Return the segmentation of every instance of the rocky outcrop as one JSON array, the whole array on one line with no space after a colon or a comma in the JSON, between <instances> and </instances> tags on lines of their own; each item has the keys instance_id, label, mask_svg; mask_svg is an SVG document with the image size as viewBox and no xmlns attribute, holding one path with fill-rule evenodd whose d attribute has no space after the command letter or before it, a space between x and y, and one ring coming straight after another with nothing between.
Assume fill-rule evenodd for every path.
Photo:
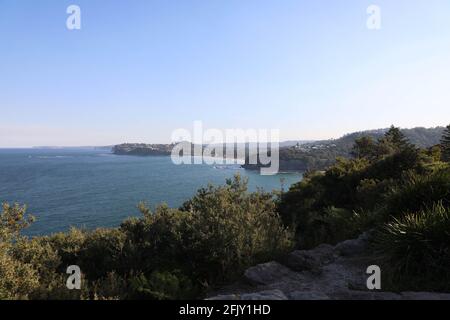
<instances>
[{"instance_id":1,"label":"rocky outcrop","mask_svg":"<svg viewBox=\"0 0 450 320\"><path fill-rule=\"evenodd\" d=\"M368 251L368 241L369 235L365 233L356 239L344 241L334 246L323 244L312 250L298 250L290 253L282 263L274 261L257 265L246 270L242 281L227 292L223 292L210 298L216 300L352 300L450 300L450 294L422 292L406 292L396 293L377 290L368 290L366 282L369 276L366 272L368 266L375 264Z\"/></svg>"},{"instance_id":2,"label":"rocky outcrop","mask_svg":"<svg viewBox=\"0 0 450 320\"><path fill-rule=\"evenodd\" d=\"M368 242L369 238L369 234L370 233L366 232L356 239L348 240L344 241L340 243L335 246L335 250L341 255L344 256L350 256L361 255L365 253L367 253Z\"/></svg>"},{"instance_id":3,"label":"rocky outcrop","mask_svg":"<svg viewBox=\"0 0 450 320\"><path fill-rule=\"evenodd\" d=\"M294 281L298 278L298 274L286 267L277 262L272 261L267 263L258 265L254 267L247 269L244 274L245 280L249 283L256 286L261 285L269 285L274 283L283 282Z\"/></svg>"},{"instance_id":4,"label":"rocky outcrop","mask_svg":"<svg viewBox=\"0 0 450 320\"><path fill-rule=\"evenodd\" d=\"M334 248L330 245L322 244L314 250L299 250L295 251L288 255L286 265L291 269L295 271L310 271L314 273L319 274L322 270L323 266L330 263L336 259L334 252Z\"/></svg>"}]
</instances>

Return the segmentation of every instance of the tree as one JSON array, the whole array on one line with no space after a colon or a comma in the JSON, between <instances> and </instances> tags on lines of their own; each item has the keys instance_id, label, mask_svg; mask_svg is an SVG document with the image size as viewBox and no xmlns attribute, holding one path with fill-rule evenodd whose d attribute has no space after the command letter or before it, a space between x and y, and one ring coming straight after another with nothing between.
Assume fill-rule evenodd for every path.
<instances>
[{"instance_id":1,"label":"tree","mask_svg":"<svg viewBox=\"0 0 450 320\"><path fill-rule=\"evenodd\" d=\"M412 145L398 127L392 125L388 131L385 134L383 138L379 139L377 147L378 147L377 156L381 156L393 154L403 150L415 148Z\"/></svg>"},{"instance_id":2,"label":"tree","mask_svg":"<svg viewBox=\"0 0 450 320\"><path fill-rule=\"evenodd\" d=\"M441 161L442 157L442 152L441 145L435 145L427 150L427 155L431 157L435 163L436 162Z\"/></svg>"},{"instance_id":3,"label":"tree","mask_svg":"<svg viewBox=\"0 0 450 320\"><path fill-rule=\"evenodd\" d=\"M406 148L410 146L410 144L408 140L398 127L396 127L392 125L388 131L385 135L386 140L387 140L393 144L396 148L400 150Z\"/></svg>"},{"instance_id":4,"label":"tree","mask_svg":"<svg viewBox=\"0 0 450 320\"><path fill-rule=\"evenodd\" d=\"M376 151L376 144L372 137L368 136L364 136L356 139L352 150L351 153L355 158L366 158L370 159L371 158L375 155Z\"/></svg>"},{"instance_id":5,"label":"tree","mask_svg":"<svg viewBox=\"0 0 450 320\"><path fill-rule=\"evenodd\" d=\"M441 139L442 159L446 162L450 162L450 125L448 125L444 131L443 135Z\"/></svg>"}]
</instances>

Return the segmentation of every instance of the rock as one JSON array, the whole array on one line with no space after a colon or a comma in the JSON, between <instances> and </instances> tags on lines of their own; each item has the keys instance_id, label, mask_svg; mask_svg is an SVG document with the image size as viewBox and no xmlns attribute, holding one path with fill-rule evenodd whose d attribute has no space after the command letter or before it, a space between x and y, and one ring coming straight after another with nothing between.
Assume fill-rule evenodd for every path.
<instances>
[{"instance_id":1,"label":"rock","mask_svg":"<svg viewBox=\"0 0 450 320\"><path fill-rule=\"evenodd\" d=\"M367 251L368 245L368 233L364 233L359 237L357 239L347 240L340 243L335 246L335 249L337 253L343 256L354 256L363 254Z\"/></svg>"},{"instance_id":2,"label":"rock","mask_svg":"<svg viewBox=\"0 0 450 320\"><path fill-rule=\"evenodd\" d=\"M407 292L397 293L377 291L341 290L327 293L318 291L296 291L289 293L287 297L284 293L279 290L269 290L259 292L240 295L219 296L212 300L287 300L285 299L294 300L374 300L450 300L450 294L443 293L423 292Z\"/></svg>"},{"instance_id":3,"label":"rock","mask_svg":"<svg viewBox=\"0 0 450 320\"><path fill-rule=\"evenodd\" d=\"M330 297L324 293L320 292L308 291L294 291L289 294L289 299L292 300L330 300Z\"/></svg>"},{"instance_id":4,"label":"rock","mask_svg":"<svg viewBox=\"0 0 450 320\"><path fill-rule=\"evenodd\" d=\"M308 270L316 274L321 272L322 266L331 262L334 260L333 251L333 247L327 244L323 244L312 250L298 250L293 252L289 254L287 258L286 265L290 268L295 271L304 271Z\"/></svg>"},{"instance_id":5,"label":"rock","mask_svg":"<svg viewBox=\"0 0 450 320\"><path fill-rule=\"evenodd\" d=\"M333 300L401 300L402 296L398 294L389 292L369 291L344 290L343 290L341 291L335 292L331 295Z\"/></svg>"},{"instance_id":6,"label":"rock","mask_svg":"<svg viewBox=\"0 0 450 320\"><path fill-rule=\"evenodd\" d=\"M405 292L397 293L377 291L363 291L349 290L349 291L338 293L335 298L337 299L354 300L450 300L450 294L441 293L425 292Z\"/></svg>"},{"instance_id":7,"label":"rock","mask_svg":"<svg viewBox=\"0 0 450 320\"><path fill-rule=\"evenodd\" d=\"M211 297L206 299L207 300L225 300L229 301L234 300L240 300L240 295L236 294L228 294L226 295L220 295Z\"/></svg>"},{"instance_id":8,"label":"rock","mask_svg":"<svg viewBox=\"0 0 450 320\"><path fill-rule=\"evenodd\" d=\"M280 290L274 289L276 290L269 290L252 293L238 294L220 295L213 297L212 297L207 300L288 300L288 299L284 293Z\"/></svg>"},{"instance_id":9,"label":"rock","mask_svg":"<svg viewBox=\"0 0 450 320\"><path fill-rule=\"evenodd\" d=\"M379 290L368 291L366 282L368 276L366 272L368 266L374 264L374 257L367 253L369 233L365 233L356 239L342 242L334 247L329 245L323 244L312 250L298 250L290 253L286 259L286 266L274 261L254 266L246 270L244 276L245 284L241 282L226 291L227 293L211 298L213 300L283 300L287 299L294 300L450 300L450 293L414 292L404 292L400 293L377 291Z\"/></svg>"},{"instance_id":10,"label":"rock","mask_svg":"<svg viewBox=\"0 0 450 320\"><path fill-rule=\"evenodd\" d=\"M286 267L274 261L266 263L257 265L246 270L244 274L244 277L246 281L253 285L266 285L282 281L288 280L291 278L295 278L295 273Z\"/></svg>"},{"instance_id":11,"label":"rock","mask_svg":"<svg viewBox=\"0 0 450 320\"><path fill-rule=\"evenodd\" d=\"M288 299L282 291L276 289L274 290L270 290L253 293L244 294L241 296L241 300L288 300Z\"/></svg>"},{"instance_id":12,"label":"rock","mask_svg":"<svg viewBox=\"0 0 450 320\"><path fill-rule=\"evenodd\" d=\"M450 300L450 294L448 293L443 293L423 292L402 292L401 295L404 300Z\"/></svg>"}]
</instances>

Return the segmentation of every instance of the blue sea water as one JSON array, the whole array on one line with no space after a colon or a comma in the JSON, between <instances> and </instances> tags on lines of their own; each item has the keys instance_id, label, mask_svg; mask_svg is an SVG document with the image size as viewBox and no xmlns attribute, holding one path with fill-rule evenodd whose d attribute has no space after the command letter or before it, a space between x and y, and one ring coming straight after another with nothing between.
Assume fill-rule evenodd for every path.
<instances>
[{"instance_id":1,"label":"blue sea water","mask_svg":"<svg viewBox=\"0 0 450 320\"><path fill-rule=\"evenodd\" d=\"M268 191L285 188L301 180L302 175L298 173L284 173L274 176L261 176L258 172L243 170L237 166L175 165L171 162L171 158L162 156L151 157L118 156L104 150L84 149L0 149L0 202L17 202L28 205L28 212L34 215L38 220L24 233L31 236L48 234L67 230L72 226L88 228L117 226L127 217L140 215L136 205L141 201L145 201L152 206L165 202L172 207L177 207L190 198L201 187L209 183L222 184L236 173L249 178L249 189L254 191L258 187Z\"/></svg>"}]
</instances>

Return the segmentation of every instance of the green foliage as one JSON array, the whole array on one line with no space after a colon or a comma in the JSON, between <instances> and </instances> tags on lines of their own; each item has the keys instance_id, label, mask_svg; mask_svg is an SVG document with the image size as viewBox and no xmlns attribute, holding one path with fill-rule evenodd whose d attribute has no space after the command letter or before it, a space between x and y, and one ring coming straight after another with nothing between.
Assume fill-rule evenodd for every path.
<instances>
[{"instance_id":1,"label":"green foliage","mask_svg":"<svg viewBox=\"0 0 450 320\"><path fill-rule=\"evenodd\" d=\"M427 154L432 158L434 162L437 162L441 161L442 157L442 150L440 145L437 145L432 147L427 150Z\"/></svg>"},{"instance_id":2,"label":"green foliage","mask_svg":"<svg viewBox=\"0 0 450 320\"><path fill-rule=\"evenodd\" d=\"M325 172L307 175L303 181L291 187L290 191L282 196L279 206L279 211L284 223L296 230L297 246L311 248L323 242L334 243L355 235L358 231L376 226L387 220L389 215L385 199L390 198L391 208L395 205L395 199L394 190L405 188L407 177L416 176L425 177L434 170L432 156L413 147L409 144L398 128L393 127L375 143L370 139L359 139L355 146L354 151L357 157L353 159L338 158L335 165L328 168Z\"/></svg>"},{"instance_id":3,"label":"green foliage","mask_svg":"<svg viewBox=\"0 0 450 320\"><path fill-rule=\"evenodd\" d=\"M247 267L253 264L279 256L291 247L290 234L283 226L275 210L273 194L263 192L247 193L247 181L242 182L238 175L224 186L217 187L211 186L199 190L197 194L178 210L160 206L153 214L147 207L141 207L145 218L138 220L132 219L122 224L121 229L126 233L130 247L126 250L133 253L131 259L138 266L145 266L145 270L171 271L177 269L193 276L197 284L204 287L233 280Z\"/></svg>"},{"instance_id":4,"label":"green foliage","mask_svg":"<svg viewBox=\"0 0 450 320\"><path fill-rule=\"evenodd\" d=\"M17 203L11 206L7 203L2 203L2 212L0 216L0 238L2 241L9 240L13 240L18 238L22 230L26 228L34 221L34 217L30 215L28 217L26 214L26 206L21 206Z\"/></svg>"},{"instance_id":5,"label":"green foliage","mask_svg":"<svg viewBox=\"0 0 450 320\"><path fill-rule=\"evenodd\" d=\"M413 289L426 290L450 290L450 276L448 272L450 265L450 209L439 203L428 209L423 210L418 213L407 214L400 218L394 218L392 222L387 223L376 235L374 241L375 247L383 258L385 274L391 285L400 290L405 288L409 290Z\"/></svg>"},{"instance_id":6,"label":"green foliage","mask_svg":"<svg viewBox=\"0 0 450 320\"><path fill-rule=\"evenodd\" d=\"M29 293L39 286L38 272L31 264L23 263L14 256L15 242L20 240L20 231L28 226L32 218L26 216L26 208L16 204L12 206L8 204L3 204L0 216L0 299L25 299L29 298Z\"/></svg>"},{"instance_id":7,"label":"green foliage","mask_svg":"<svg viewBox=\"0 0 450 320\"><path fill-rule=\"evenodd\" d=\"M391 126L387 133L385 135L379 142L384 143L391 144L391 147L396 150L401 150L407 148L411 146L408 140L398 127Z\"/></svg>"},{"instance_id":8,"label":"green foliage","mask_svg":"<svg viewBox=\"0 0 450 320\"><path fill-rule=\"evenodd\" d=\"M38 287L39 283L36 270L34 269L32 265L22 263L11 255L11 245L0 243L0 299L27 299L29 293Z\"/></svg>"},{"instance_id":9,"label":"green foliage","mask_svg":"<svg viewBox=\"0 0 450 320\"><path fill-rule=\"evenodd\" d=\"M350 239L355 238L365 231L369 225L373 222L374 217L369 214L371 213L359 213L341 208L330 207L328 208L324 208L323 211L318 214L310 216L307 224L307 228L302 229L301 244L304 247L314 247L318 244L323 243L336 243L345 239Z\"/></svg>"},{"instance_id":10,"label":"green foliage","mask_svg":"<svg viewBox=\"0 0 450 320\"><path fill-rule=\"evenodd\" d=\"M355 157L356 158L365 158L370 159L376 156L377 148L377 146L373 138L369 136L365 136L355 139L355 143L351 153L351 155Z\"/></svg>"},{"instance_id":11,"label":"green foliage","mask_svg":"<svg viewBox=\"0 0 450 320\"><path fill-rule=\"evenodd\" d=\"M450 266L450 167L441 161L441 148L417 149L408 142L399 129L393 127L375 143L372 139L359 138L353 148L355 159L350 160L338 159L335 164L322 173L307 174L303 181L293 186L281 199L279 206L280 214L284 222L296 231L297 246L305 248L313 247L323 242L333 243L353 237L366 230L376 230L374 244L384 276L384 289L399 290L450 290L450 277L447 272Z\"/></svg>"},{"instance_id":12,"label":"green foliage","mask_svg":"<svg viewBox=\"0 0 450 320\"><path fill-rule=\"evenodd\" d=\"M344 136L338 139L325 140L302 144L290 147L281 147L279 151L280 165L280 170L291 170L304 171L325 170L329 167L335 164L337 158L369 158L380 157L393 154L400 148L408 146L408 144L417 148L429 148L433 146L438 145L444 128L440 127L432 128L424 128L420 127L411 129L400 129L393 127L390 129L382 129L351 133ZM258 169L260 165L250 165L247 160L245 168L250 169ZM385 143L378 143L383 139ZM388 133L388 136L383 136Z\"/></svg>"},{"instance_id":13,"label":"green foliage","mask_svg":"<svg viewBox=\"0 0 450 320\"><path fill-rule=\"evenodd\" d=\"M158 206L153 213L144 203L139 206L143 215L141 219L135 218L125 220L119 228L88 231L73 228L68 232L30 239L20 236L20 231L31 223L24 207L4 205L0 221L0 299L177 299L202 297L206 290L236 279L248 267L256 263L274 259L286 253L291 247L291 233L282 225L281 220L275 210L275 194L259 191L251 194L247 191L247 182L236 176L223 186L203 188L179 209L171 209L164 205ZM69 265L78 265L83 273L82 290L69 290L64 286L67 276L65 272Z\"/></svg>"},{"instance_id":14,"label":"green foliage","mask_svg":"<svg viewBox=\"0 0 450 320\"><path fill-rule=\"evenodd\" d=\"M151 273L148 278L143 274L138 275L130 280L131 286L131 293L130 298L156 300L174 300L192 298L198 293L192 284L191 280L187 277L177 272L155 272L157 271Z\"/></svg>"},{"instance_id":15,"label":"green foliage","mask_svg":"<svg viewBox=\"0 0 450 320\"><path fill-rule=\"evenodd\" d=\"M450 168L443 168L429 174L423 175L411 172L404 177L402 183L391 189L391 191L386 195L385 210L386 213L393 216L400 216L407 213L418 212L426 208L433 206L433 204L440 202L447 207L450 206Z\"/></svg>"},{"instance_id":16,"label":"green foliage","mask_svg":"<svg viewBox=\"0 0 450 320\"><path fill-rule=\"evenodd\" d=\"M443 133L441 140L442 156L443 160L447 162L450 162L450 125L448 126L447 126Z\"/></svg>"}]
</instances>

